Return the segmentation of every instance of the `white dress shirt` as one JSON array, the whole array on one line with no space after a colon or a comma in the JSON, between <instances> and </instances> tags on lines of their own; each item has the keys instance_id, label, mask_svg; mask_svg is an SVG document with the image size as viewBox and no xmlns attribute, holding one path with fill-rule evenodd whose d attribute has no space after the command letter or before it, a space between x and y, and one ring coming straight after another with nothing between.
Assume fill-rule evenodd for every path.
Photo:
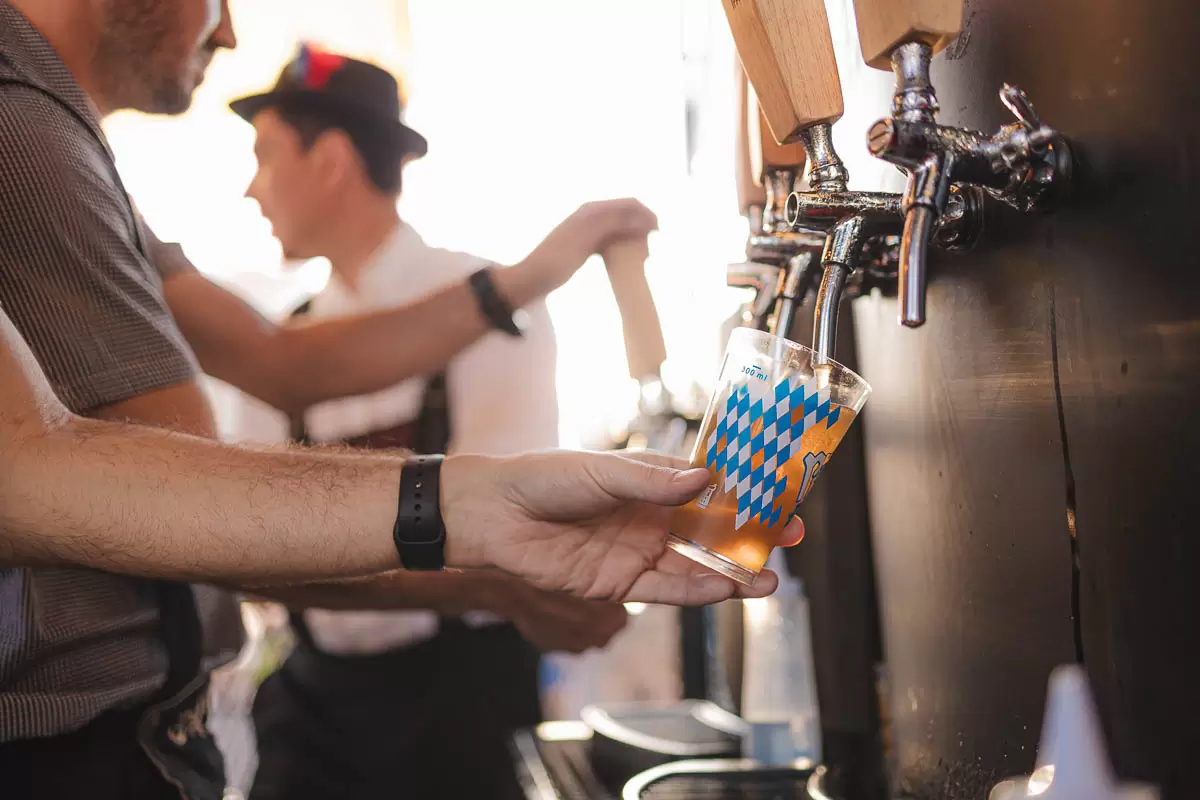
<instances>
[{"instance_id":1,"label":"white dress shirt","mask_svg":"<svg viewBox=\"0 0 1200 800\"><path fill-rule=\"evenodd\" d=\"M543 301L526 306L530 321L523 337L517 339L501 332L489 333L451 360L446 372L451 432L450 451L500 455L558 446L558 412L556 388L556 346L551 320ZM467 276L489 262L470 255L429 247L412 227L402 223L362 270L355 290L347 286L334 273L327 288L311 302L311 318L331 317L398 306L418 299ZM426 639L437 631L437 616L430 611L340 612L308 610L304 617L318 646L330 652L349 654L377 652ZM377 393L321 403L308 411L305 421L310 436L317 442L334 442L410 421L418 415L427 378L413 378ZM478 625L496 621L491 615L476 613L467 616L467 623ZM478 313L471 307L462 313Z\"/></svg>"}]
</instances>

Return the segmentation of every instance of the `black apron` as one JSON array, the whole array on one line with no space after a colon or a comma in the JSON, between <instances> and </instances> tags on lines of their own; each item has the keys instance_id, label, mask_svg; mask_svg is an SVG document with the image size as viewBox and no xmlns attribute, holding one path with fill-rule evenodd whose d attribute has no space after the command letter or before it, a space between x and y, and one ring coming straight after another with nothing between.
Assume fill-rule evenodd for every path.
<instances>
[{"instance_id":1,"label":"black apron","mask_svg":"<svg viewBox=\"0 0 1200 800\"><path fill-rule=\"evenodd\" d=\"M253 706L260 760L250 800L324 800L335 797L405 799L524 800L510 746L512 732L542 721L538 687L539 653L508 623L470 629L458 618L440 617L438 632L428 640L372 655L348 656L325 653L315 643L300 614L290 616L298 644L283 666L261 686ZM451 434L446 376L443 372L428 380L418 417L411 422L345 441L357 448L405 447L419 453L445 453ZM292 437L296 442L312 443L301 418L292 421ZM308 311L307 303L296 314Z\"/></svg>"},{"instance_id":2,"label":"black apron","mask_svg":"<svg viewBox=\"0 0 1200 800\"><path fill-rule=\"evenodd\" d=\"M7 797L49 800L221 800L225 789L224 762L206 723L208 675L201 673L202 636L191 588L186 584L155 580L154 585L160 611L162 637L169 659L169 678L150 703L139 709L108 711L79 730L65 735L9 742L0 745L0 785Z\"/></svg>"}]
</instances>

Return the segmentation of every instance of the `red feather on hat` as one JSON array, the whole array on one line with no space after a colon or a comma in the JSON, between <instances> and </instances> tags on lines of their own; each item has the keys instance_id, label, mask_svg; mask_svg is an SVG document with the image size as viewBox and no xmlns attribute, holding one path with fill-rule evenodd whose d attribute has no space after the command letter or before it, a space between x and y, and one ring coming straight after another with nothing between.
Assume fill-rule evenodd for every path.
<instances>
[{"instance_id":1,"label":"red feather on hat","mask_svg":"<svg viewBox=\"0 0 1200 800\"><path fill-rule=\"evenodd\" d=\"M324 88L332 75L341 69L345 63L345 57L310 46L307 50L307 67L304 82L304 88L312 90L320 90Z\"/></svg>"}]
</instances>

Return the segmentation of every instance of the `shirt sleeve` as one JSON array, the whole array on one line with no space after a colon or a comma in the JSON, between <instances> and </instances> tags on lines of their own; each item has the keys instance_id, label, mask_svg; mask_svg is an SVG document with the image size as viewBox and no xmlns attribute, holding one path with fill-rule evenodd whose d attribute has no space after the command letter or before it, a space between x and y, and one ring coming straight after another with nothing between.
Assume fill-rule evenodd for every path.
<instances>
[{"instance_id":1,"label":"shirt sleeve","mask_svg":"<svg viewBox=\"0 0 1200 800\"><path fill-rule=\"evenodd\" d=\"M197 271L197 269L184 252L180 244L172 242L165 242L160 239L139 213L137 217L137 222L150 263L163 281L175 275Z\"/></svg>"},{"instance_id":2,"label":"shirt sleeve","mask_svg":"<svg viewBox=\"0 0 1200 800\"><path fill-rule=\"evenodd\" d=\"M30 86L11 84L0 87L0 221L0 301L34 353L57 394L68 408L79 413L194 378L199 368L163 300L161 277L142 252L136 220L107 152L80 120L50 96Z\"/></svg>"}]
</instances>

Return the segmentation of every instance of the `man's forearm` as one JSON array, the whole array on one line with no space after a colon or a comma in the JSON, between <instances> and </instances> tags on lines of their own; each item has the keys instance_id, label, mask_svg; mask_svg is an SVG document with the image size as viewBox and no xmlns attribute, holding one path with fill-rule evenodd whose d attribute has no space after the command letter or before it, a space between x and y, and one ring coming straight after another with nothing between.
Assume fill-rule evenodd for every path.
<instances>
[{"instance_id":1,"label":"man's forearm","mask_svg":"<svg viewBox=\"0 0 1200 800\"><path fill-rule=\"evenodd\" d=\"M264 398L290 412L300 411L318 402L382 390L408 378L433 373L493 328L479 310L473 293L464 281L417 301L400 307L359 315L288 324L278 335L275 346L278 356L272 362L280 399ZM495 270L496 288L513 307L520 307L537 298L543 289L530 280L521 267Z\"/></svg>"},{"instance_id":2,"label":"man's forearm","mask_svg":"<svg viewBox=\"0 0 1200 800\"><path fill-rule=\"evenodd\" d=\"M0 520L0 566L81 566L116 572L193 581L277 583L360 575L399 567L390 532L395 518L400 458L319 451L264 452L238 448L203 439L141 427L69 417L19 441L6 452Z\"/></svg>"},{"instance_id":3,"label":"man's forearm","mask_svg":"<svg viewBox=\"0 0 1200 800\"><path fill-rule=\"evenodd\" d=\"M164 298L205 371L289 413L297 413L318 402L382 390L411 377L430 374L444 367L453 357L492 329L465 280L403 307L361 315L277 327L244 302L193 270L181 269L164 282ZM624 238L644 238L658 223L652 212L633 199L585 204L552 231L525 259L513 266L494 271L495 290L511 308L518 309L556 289L606 244Z\"/></svg>"}]
</instances>

